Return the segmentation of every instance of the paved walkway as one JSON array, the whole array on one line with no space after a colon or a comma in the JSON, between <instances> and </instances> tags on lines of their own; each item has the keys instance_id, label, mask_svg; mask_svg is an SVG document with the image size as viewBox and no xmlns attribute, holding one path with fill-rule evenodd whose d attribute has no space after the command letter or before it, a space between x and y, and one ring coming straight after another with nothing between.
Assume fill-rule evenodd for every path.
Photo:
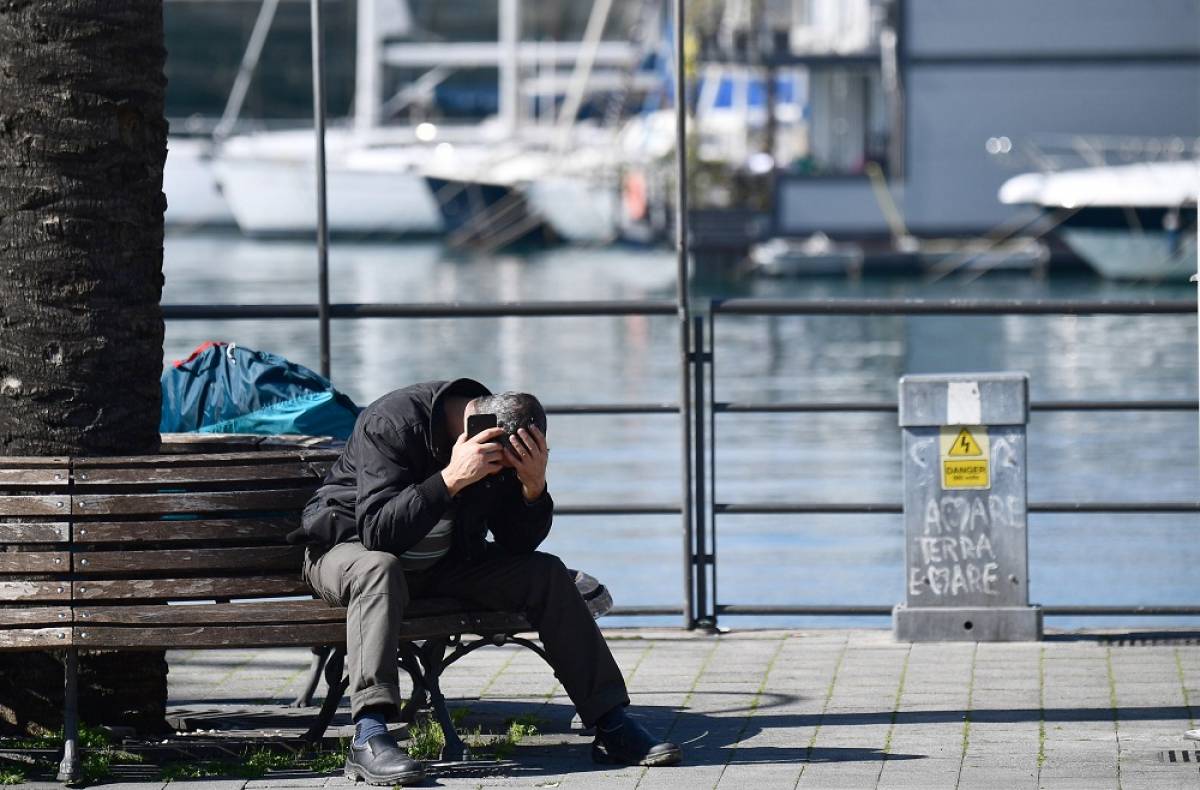
<instances>
[{"instance_id":1,"label":"paved walkway","mask_svg":"<svg viewBox=\"0 0 1200 790\"><path fill-rule=\"evenodd\" d=\"M589 762L590 739L579 734L573 710L548 668L531 652L514 647L480 649L446 672L445 686L452 708L466 708L464 728L498 732L515 715L535 716L540 734L520 741L507 764L486 763L472 770L449 769L425 782L425 786L469 787L636 788L753 788L757 790L804 788L1200 788L1199 744L1181 737L1200 717L1200 640L1193 634L1059 635L1031 644L897 644L886 631L860 630L734 632L717 637L668 631L613 630L609 641L628 681L635 709L649 727L684 745L685 765L674 768L601 768ZM277 705L299 691L308 659L305 650L171 653L171 709L183 725L221 729L226 737L240 728L295 735L310 712L293 713ZM195 782L205 790L348 785L339 774L324 776L294 772L254 781Z\"/></svg>"}]
</instances>

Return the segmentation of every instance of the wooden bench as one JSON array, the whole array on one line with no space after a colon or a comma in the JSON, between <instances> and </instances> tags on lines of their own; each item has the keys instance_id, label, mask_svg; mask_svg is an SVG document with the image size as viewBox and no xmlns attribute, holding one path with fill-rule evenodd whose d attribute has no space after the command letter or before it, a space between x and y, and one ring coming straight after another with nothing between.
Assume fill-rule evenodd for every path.
<instances>
[{"instance_id":1,"label":"wooden bench","mask_svg":"<svg viewBox=\"0 0 1200 790\"><path fill-rule=\"evenodd\" d=\"M322 671L330 687L320 713L305 738L319 742L346 691L343 669L345 611L315 599L300 573L304 549L286 544L284 536L298 525L299 512L337 456L337 450L302 436L288 442L252 437L165 436L161 455L105 458L0 458L0 651L65 650L64 751L57 778L66 783L79 779L77 683L78 651L316 646L308 687L293 705L309 705ZM399 636L398 661L413 678L413 693L402 714L410 723L419 708L430 703L446 737L445 759L463 759L466 748L455 731L439 688L442 669L482 645L515 641L546 657L538 644L516 635L532 629L520 613L473 610L452 598L413 601Z\"/></svg>"}]
</instances>

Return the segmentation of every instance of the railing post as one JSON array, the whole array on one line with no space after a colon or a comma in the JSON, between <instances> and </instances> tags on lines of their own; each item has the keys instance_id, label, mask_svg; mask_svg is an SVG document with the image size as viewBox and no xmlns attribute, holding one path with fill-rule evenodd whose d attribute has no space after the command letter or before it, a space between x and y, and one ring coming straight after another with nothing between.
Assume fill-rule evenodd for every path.
<instances>
[{"instance_id":1,"label":"railing post","mask_svg":"<svg viewBox=\"0 0 1200 790\"><path fill-rule=\"evenodd\" d=\"M695 582L693 622L696 627L716 629L716 615L710 583L710 572L715 587L715 571L712 551L708 543L706 525L707 517L706 416L705 378L709 353L706 348L703 316L694 316L692 322L692 333L693 337L691 375L692 382L694 453L693 486L694 548L692 555Z\"/></svg>"},{"instance_id":2,"label":"railing post","mask_svg":"<svg viewBox=\"0 0 1200 790\"><path fill-rule=\"evenodd\" d=\"M684 627L690 629L696 626L693 611L694 589L693 578L692 535L694 528L692 509L694 493L691 486L692 442L690 333L691 329L689 291L690 286L687 213L686 120L686 71L684 30L685 7L684 0L673 0L675 120L675 214L677 278L677 306L681 338L680 395L681 429L681 476L684 577Z\"/></svg>"},{"instance_id":3,"label":"railing post","mask_svg":"<svg viewBox=\"0 0 1200 790\"><path fill-rule=\"evenodd\" d=\"M318 301L320 372L325 378L331 378L328 249L329 240L327 205L325 140L326 118L325 109L323 35L320 13L320 0L310 0L313 100L315 143L315 181L317 222L318 284Z\"/></svg>"},{"instance_id":4,"label":"railing post","mask_svg":"<svg viewBox=\"0 0 1200 790\"><path fill-rule=\"evenodd\" d=\"M681 341L680 400L682 453L681 458L682 497L681 506L681 523L683 531L682 557L683 563L683 624L686 629L693 629L696 625L695 613L696 591L696 565L694 549L695 533L692 511L694 493L691 486L691 447L692 433L690 399L690 377L692 354L691 326L685 317L681 317L680 324Z\"/></svg>"},{"instance_id":5,"label":"railing post","mask_svg":"<svg viewBox=\"0 0 1200 790\"><path fill-rule=\"evenodd\" d=\"M711 592L711 617L714 631L717 629L718 609L717 533L716 528L716 435L715 412L716 389L715 374L715 313L710 310L708 314L708 350L705 356L708 374L708 395L704 403L707 414L709 455L707 488L709 543L710 565L712 569Z\"/></svg>"}]
</instances>

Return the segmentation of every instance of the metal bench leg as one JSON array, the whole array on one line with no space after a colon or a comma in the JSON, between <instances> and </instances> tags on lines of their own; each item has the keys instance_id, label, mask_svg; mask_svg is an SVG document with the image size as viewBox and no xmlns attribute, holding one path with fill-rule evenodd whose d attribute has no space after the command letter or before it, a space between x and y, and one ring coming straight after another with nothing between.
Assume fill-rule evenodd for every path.
<instances>
[{"instance_id":1,"label":"metal bench leg","mask_svg":"<svg viewBox=\"0 0 1200 790\"><path fill-rule=\"evenodd\" d=\"M323 667L333 648L327 645L324 646L315 646L311 649L312 653L312 660L305 689L289 706L293 708L311 707L312 699L321 677Z\"/></svg>"},{"instance_id":2,"label":"metal bench leg","mask_svg":"<svg viewBox=\"0 0 1200 790\"><path fill-rule=\"evenodd\" d=\"M405 724L411 724L416 720L416 715L420 709L425 707L429 704L428 699L428 694L423 685L414 679L413 688L411 695L401 710L399 720Z\"/></svg>"},{"instance_id":3,"label":"metal bench leg","mask_svg":"<svg viewBox=\"0 0 1200 790\"><path fill-rule=\"evenodd\" d=\"M78 782L81 777L81 763L78 740L78 651L74 648L70 648L66 651L64 673L64 750L57 777L58 781L68 784Z\"/></svg>"},{"instance_id":4,"label":"metal bench leg","mask_svg":"<svg viewBox=\"0 0 1200 790\"><path fill-rule=\"evenodd\" d=\"M349 681L343 677L345 654L344 647L333 648L325 664L325 677L327 685L327 693L316 721L302 737L302 740L312 743L319 743L327 730L348 687Z\"/></svg>"},{"instance_id":5,"label":"metal bench leg","mask_svg":"<svg viewBox=\"0 0 1200 790\"><path fill-rule=\"evenodd\" d=\"M433 712L443 732L445 743L442 758L448 761L461 761L467 758L467 747L458 734L449 713L444 696L440 688L440 677L443 667L443 662L447 641L443 639L429 639L423 644L420 653L424 667L425 685L429 694Z\"/></svg>"},{"instance_id":6,"label":"metal bench leg","mask_svg":"<svg viewBox=\"0 0 1200 790\"><path fill-rule=\"evenodd\" d=\"M410 641L399 644L398 651L398 661L400 665L409 675L412 682L412 691L409 698L400 713L400 721L407 725L413 724L420 709L428 705L429 698L421 663L418 652Z\"/></svg>"}]
</instances>

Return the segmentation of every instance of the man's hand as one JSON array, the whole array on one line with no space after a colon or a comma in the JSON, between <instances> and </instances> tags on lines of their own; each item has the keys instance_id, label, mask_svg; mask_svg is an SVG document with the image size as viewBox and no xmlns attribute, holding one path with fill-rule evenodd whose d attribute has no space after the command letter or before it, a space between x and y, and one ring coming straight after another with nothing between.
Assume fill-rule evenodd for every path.
<instances>
[{"instance_id":1,"label":"man's hand","mask_svg":"<svg viewBox=\"0 0 1200 790\"><path fill-rule=\"evenodd\" d=\"M509 437L505 452L509 463L515 470L522 487L522 492L526 501L531 502L541 496L546 486L545 477L549 451L544 434L533 424L526 428L520 428L517 433Z\"/></svg>"},{"instance_id":2,"label":"man's hand","mask_svg":"<svg viewBox=\"0 0 1200 790\"><path fill-rule=\"evenodd\" d=\"M451 496L455 496L464 488L490 475L500 471L503 467L504 449L496 440L501 440L504 435L503 429L497 427L484 430L472 437L468 438L465 431L459 436L452 450L451 458L446 468L442 470L441 475Z\"/></svg>"}]
</instances>

